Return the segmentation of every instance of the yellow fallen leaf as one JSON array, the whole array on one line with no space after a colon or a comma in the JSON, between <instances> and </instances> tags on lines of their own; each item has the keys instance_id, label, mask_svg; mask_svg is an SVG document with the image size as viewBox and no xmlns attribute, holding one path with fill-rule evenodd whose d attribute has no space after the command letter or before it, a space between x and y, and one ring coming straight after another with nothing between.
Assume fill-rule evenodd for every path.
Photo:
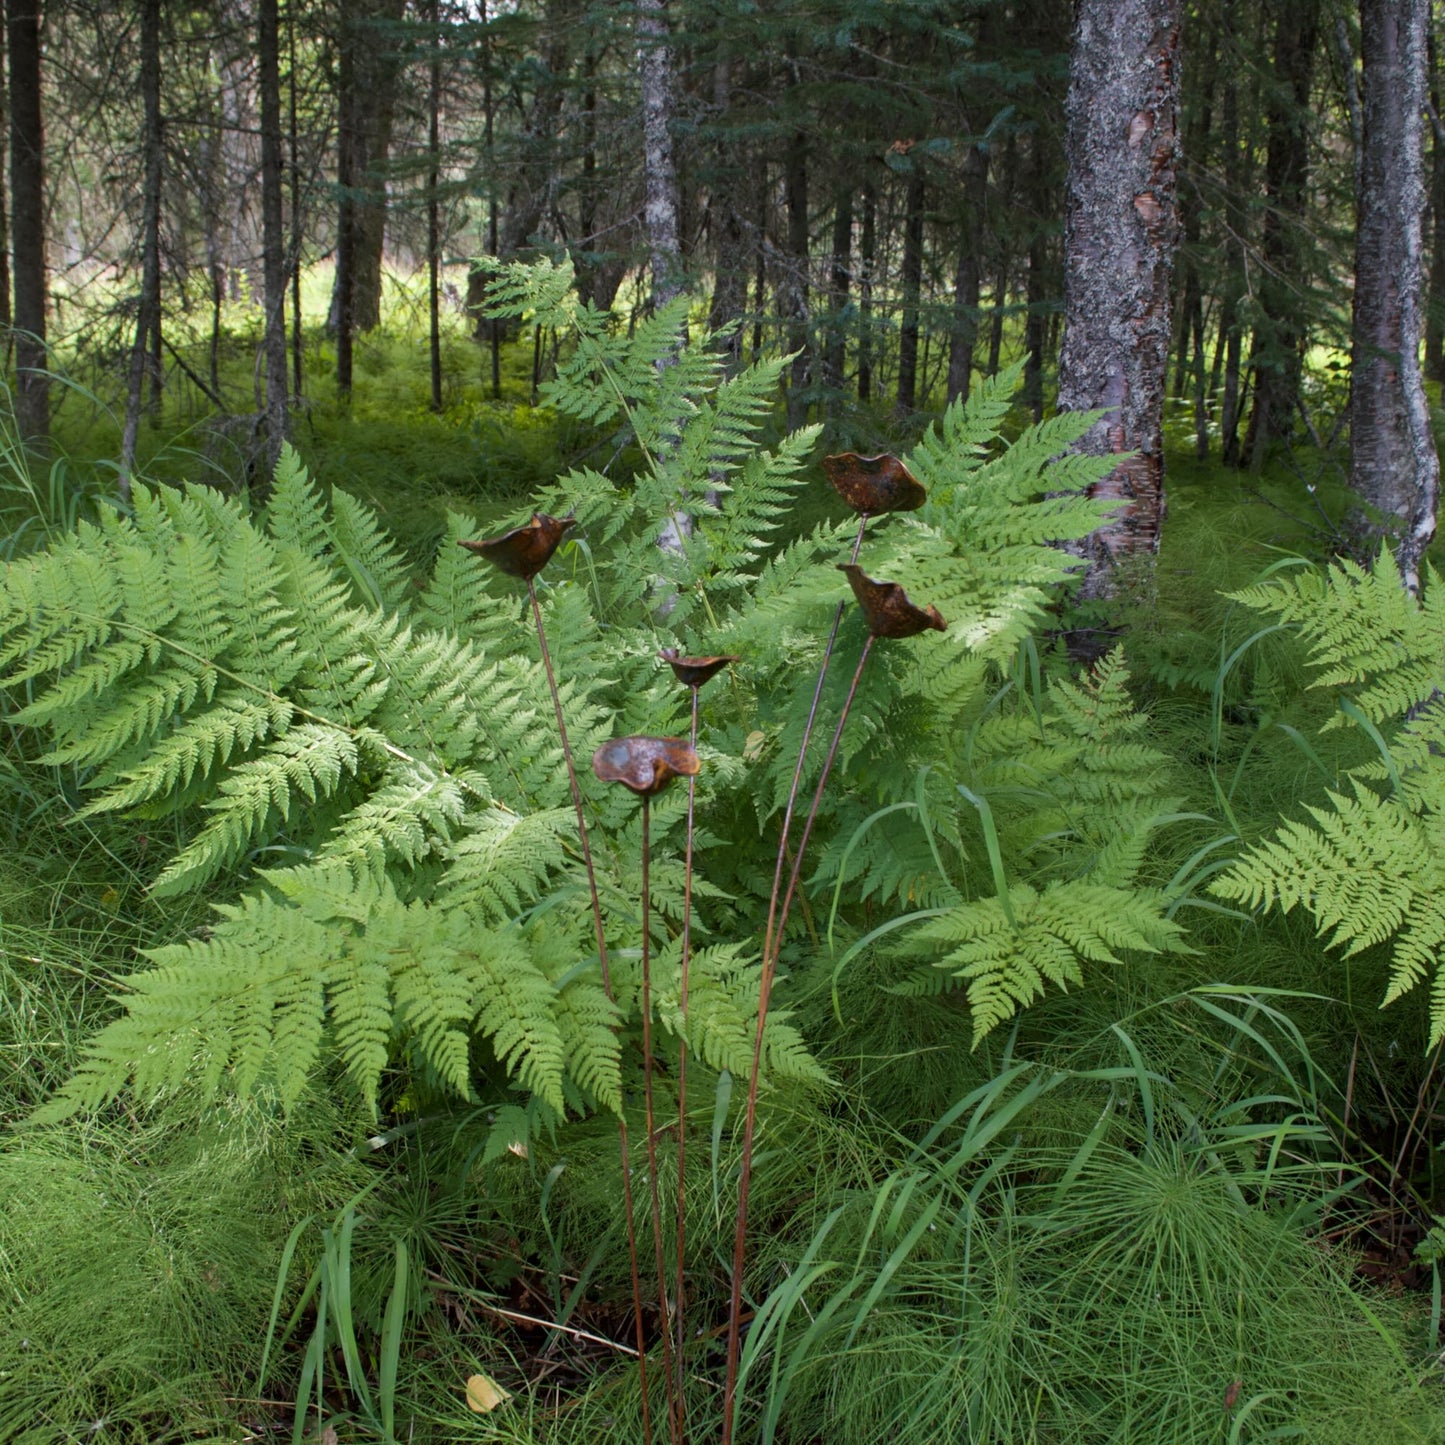
<instances>
[{"instance_id":1,"label":"yellow fallen leaf","mask_svg":"<svg viewBox=\"0 0 1445 1445\"><path fill-rule=\"evenodd\" d=\"M482 1374L475 1374L466 1381L466 1394L468 1407L475 1413L488 1413L511 1398L509 1394L487 1376Z\"/></svg>"}]
</instances>

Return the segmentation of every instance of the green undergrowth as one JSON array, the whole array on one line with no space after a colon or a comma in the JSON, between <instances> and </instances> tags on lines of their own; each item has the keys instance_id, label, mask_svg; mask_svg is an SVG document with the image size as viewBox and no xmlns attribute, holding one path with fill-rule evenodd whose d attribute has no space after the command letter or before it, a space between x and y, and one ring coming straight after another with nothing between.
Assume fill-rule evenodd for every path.
<instances>
[{"instance_id":1,"label":"green undergrowth","mask_svg":"<svg viewBox=\"0 0 1445 1445\"><path fill-rule=\"evenodd\" d=\"M609 730L687 726L652 656L663 641L755 653L705 711L698 914L717 1033L689 1059L687 1401L693 1439L716 1436L748 1034L745 942L759 931L793 744L833 605L845 513L817 484L788 492L822 446L914 446L919 473L966 496L943 442L890 437L881 413L832 418L829 441L784 442L776 399L732 398L773 471L727 473L755 525L679 562L677 619L637 618L659 565L650 546L673 441L626 416L590 414L565 390L530 410L530 343L509 347L506 401L482 396L479 353L453 335L447 412L430 416L414 331L366 340L349 410L318 399L296 419L300 458L268 532L239 489L137 509L165 553L215 539L215 568L249 557L289 608L265 648L236 645L213 697L240 708L254 667L316 728L358 707L340 785L237 838L225 831L239 761L292 756L259 735L195 764L178 807L146 770L139 742L181 747L192 700L96 745L63 690L89 653L11 683L0 768L0 1438L44 1445L81 1439L593 1442L642 1438L615 1109L629 1121L633 1190L648 1176L632 1019L614 1047L571 967L588 934L561 776L520 603L451 544L540 507L578 511L584 534L541 589L584 754ZM1353 951L1330 947L1309 900L1261 911L1226 882L1248 857L1358 783L1395 808L1419 796L1406 729L1346 684L1320 686L1320 655L1250 587L1302 577L1344 511L1336 469L1303 455L1253 476L1177 459L1157 582L1123 612L1122 649L1080 680L1058 638L1074 619L999 580L1010 520L938 507L869 538L880 565L960 609L997 587L1017 613L979 607L981 643L895 658L867 679L783 954L787 1061L764 1085L746 1273L741 1442L856 1445L905 1439L1136 1445L1213 1441L1444 1442L1438 1265L1366 1282L1359 1253L1445 1210L1436 1181L1428 988L1383 1008L1397 931L1385 923ZM250 1096L221 1087L204 1054L111 1059L86 1108L53 1125L32 1122L137 1004L149 960L225 983L227 967L344 958L375 974L418 950L465 961L476 940L429 907L449 889L499 937L525 912L517 966L549 1001L571 1053L407 1029L419 994L282 1071L252 1039ZM0 455L6 557L35 557L104 515L109 412L78 394L61 409L56 463ZM635 811L588 785L625 982L637 953ZM142 435L150 480L192 478L206 450L176 400ZM659 900L676 900L681 793L657 804ZM671 372L636 366L638 389L693 385L688 426L714 402L704 357ZM994 463L1027 428L999 395L987 434L944 422ZM56 572L54 602L101 545L144 551L119 522L105 521ZM656 1278L643 1260L643 1324L652 1354L654 1438L663 1438ZM663 1010L673 1007L676 901L655 921ZM662 1224L673 1231L678 1140L659 1132ZM490 1414L467 1408L466 1380L482 1373L510 1395ZM258 957L244 929L262 915L278 946ZM675 1075L668 1055L656 1107L672 1118ZM306 869L351 837L345 870ZM452 668L474 669L475 697L452 693ZM837 712L846 675L824 693L825 726ZM435 803L391 826L440 777ZM339 492L376 511L382 535ZM510 860L499 892L486 860ZM839 653L862 646L850 617Z\"/></svg>"}]
</instances>

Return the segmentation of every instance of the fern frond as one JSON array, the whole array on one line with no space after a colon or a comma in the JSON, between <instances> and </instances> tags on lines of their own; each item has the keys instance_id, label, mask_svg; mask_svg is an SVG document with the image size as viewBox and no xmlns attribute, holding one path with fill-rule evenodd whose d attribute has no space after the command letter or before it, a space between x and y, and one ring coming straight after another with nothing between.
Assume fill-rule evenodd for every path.
<instances>
[{"instance_id":1,"label":"fern frond","mask_svg":"<svg viewBox=\"0 0 1445 1445\"><path fill-rule=\"evenodd\" d=\"M526 815L493 807L472 815L468 832L453 845L446 880L447 900L475 911L481 917L497 923L514 917L527 902L540 894L548 880L565 866L567 860L561 840L575 831L575 814L568 808L547 809Z\"/></svg>"},{"instance_id":2,"label":"fern frond","mask_svg":"<svg viewBox=\"0 0 1445 1445\"><path fill-rule=\"evenodd\" d=\"M337 561L352 580L360 604L369 610L394 612L402 605L408 590L409 574L406 562L390 538L386 536L372 511L347 493L337 490L331 497L332 518L330 532Z\"/></svg>"},{"instance_id":3,"label":"fern frond","mask_svg":"<svg viewBox=\"0 0 1445 1445\"><path fill-rule=\"evenodd\" d=\"M1109 887L1095 883L1061 881L1039 890L1022 883L1009 889L1009 910L996 897L964 904L909 931L911 944L931 944L949 949L935 966L965 983L974 1025L974 1047L986 1034L1041 997L1048 986L1064 990L1082 983L1084 963L1120 964L1121 953L1182 950L1182 929L1165 915L1165 898L1158 891Z\"/></svg>"},{"instance_id":4,"label":"fern frond","mask_svg":"<svg viewBox=\"0 0 1445 1445\"><path fill-rule=\"evenodd\" d=\"M239 765L220 782L217 796L207 807L213 818L156 879L153 890L160 896L202 886L235 861L273 824L287 821L303 803L313 804L332 795L345 777L356 774L359 748L351 735L333 727L309 723L298 726L268 744L260 755Z\"/></svg>"}]
</instances>

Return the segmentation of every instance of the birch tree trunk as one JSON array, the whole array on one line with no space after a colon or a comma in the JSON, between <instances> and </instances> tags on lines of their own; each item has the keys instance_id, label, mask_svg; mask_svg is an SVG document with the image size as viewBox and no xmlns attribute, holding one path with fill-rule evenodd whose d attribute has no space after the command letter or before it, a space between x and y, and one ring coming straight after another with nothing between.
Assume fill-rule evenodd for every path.
<instances>
[{"instance_id":1,"label":"birch tree trunk","mask_svg":"<svg viewBox=\"0 0 1445 1445\"><path fill-rule=\"evenodd\" d=\"M638 0L636 26L638 38L644 149L645 190L644 219L650 254L653 307L664 306L682 291L679 233L679 199L670 128L674 109L674 84L668 22L665 0Z\"/></svg>"},{"instance_id":2,"label":"birch tree trunk","mask_svg":"<svg viewBox=\"0 0 1445 1445\"><path fill-rule=\"evenodd\" d=\"M1066 323L1060 363L1059 410L1102 410L1106 413L1078 445L1093 455L1134 453L1095 487L1096 494L1116 504L1112 515L1079 549L1086 562L1083 596L1106 597L1114 592L1116 566L1129 557L1157 551L1164 508L1162 418L1170 339L1170 280L1176 233L1176 128L1180 0L1084 0L1078 11L1067 104Z\"/></svg>"},{"instance_id":3,"label":"birch tree trunk","mask_svg":"<svg viewBox=\"0 0 1445 1445\"><path fill-rule=\"evenodd\" d=\"M1422 118L1425 105L1427 0L1361 0L1362 130L1358 184L1351 406L1351 485L1369 513L1357 520L1364 535L1391 537L1406 586L1418 592L1420 559L1434 533L1439 491L1439 466L1419 362L1425 293L1422 234L1425 205Z\"/></svg>"},{"instance_id":4,"label":"birch tree trunk","mask_svg":"<svg viewBox=\"0 0 1445 1445\"><path fill-rule=\"evenodd\" d=\"M41 75L40 0L7 0L5 11L9 60L12 229L17 382L15 401L16 422L21 438L43 449L49 439L49 412L46 343L46 307L47 295Z\"/></svg>"}]
</instances>

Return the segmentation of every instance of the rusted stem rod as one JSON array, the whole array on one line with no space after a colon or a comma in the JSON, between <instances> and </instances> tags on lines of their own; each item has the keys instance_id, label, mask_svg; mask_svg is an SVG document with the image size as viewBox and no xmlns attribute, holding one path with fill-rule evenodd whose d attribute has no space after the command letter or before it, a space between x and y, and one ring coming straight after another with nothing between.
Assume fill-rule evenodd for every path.
<instances>
[{"instance_id":1,"label":"rusted stem rod","mask_svg":"<svg viewBox=\"0 0 1445 1445\"><path fill-rule=\"evenodd\" d=\"M686 1444L685 1374L685 1343L686 1180L685 1175L687 1113L687 1030L691 951L690 928L691 924L695 802L695 774L688 778L683 906L679 986L679 1007L682 1019L678 1066L677 1178L674 1325L676 1334L675 1368L677 1381L675 1399L679 1439ZM699 686L690 687L691 705L690 746L696 751L699 715Z\"/></svg>"},{"instance_id":2,"label":"rusted stem rod","mask_svg":"<svg viewBox=\"0 0 1445 1445\"><path fill-rule=\"evenodd\" d=\"M588 884L603 987L609 1002L615 1002L602 914L582 797L533 579L528 576L527 588L561 744L579 831L580 843ZM625 1117L619 1113L618 1130L622 1170L623 1199L626 1218L638 1358L641 1401L643 1445L650 1445L651 1438L645 1338L641 1304L640 1274L630 1173L630 1151Z\"/></svg>"},{"instance_id":3,"label":"rusted stem rod","mask_svg":"<svg viewBox=\"0 0 1445 1445\"><path fill-rule=\"evenodd\" d=\"M653 1091L653 1059L651 1025L650 934L650 798L645 793L642 797L641 882L641 1003L646 1151L648 1160L650 1209L659 1295L660 1326L663 1354L663 1365L670 1441L679 1445L679 1427L675 1398L677 1382L673 1374L671 1333L660 1203Z\"/></svg>"},{"instance_id":4,"label":"rusted stem rod","mask_svg":"<svg viewBox=\"0 0 1445 1445\"><path fill-rule=\"evenodd\" d=\"M814 794L794 858L770 950L765 948L759 987L759 1005L745 1113L739 1180L738 1210L734 1244L723 1409L722 1445L731 1445L734 1426L736 1385L739 1357L742 1282L746 1253L748 1208L760 1070L767 1010L787 915L798 884L811 831L874 639L871 632L864 644Z\"/></svg>"},{"instance_id":5,"label":"rusted stem rod","mask_svg":"<svg viewBox=\"0 0 1445 1445\"><path fill-rule=\"evenodd\" d=\"M846 604L846 599L838 604L824 651L788 795L777 855L764 937L763 959L767 959L773 943L776 914L794 809L812 733L829 669L837 635ZM856 563L868 520L868 513L861 516L849 563Z\"/></svg>"}]
</instances>

